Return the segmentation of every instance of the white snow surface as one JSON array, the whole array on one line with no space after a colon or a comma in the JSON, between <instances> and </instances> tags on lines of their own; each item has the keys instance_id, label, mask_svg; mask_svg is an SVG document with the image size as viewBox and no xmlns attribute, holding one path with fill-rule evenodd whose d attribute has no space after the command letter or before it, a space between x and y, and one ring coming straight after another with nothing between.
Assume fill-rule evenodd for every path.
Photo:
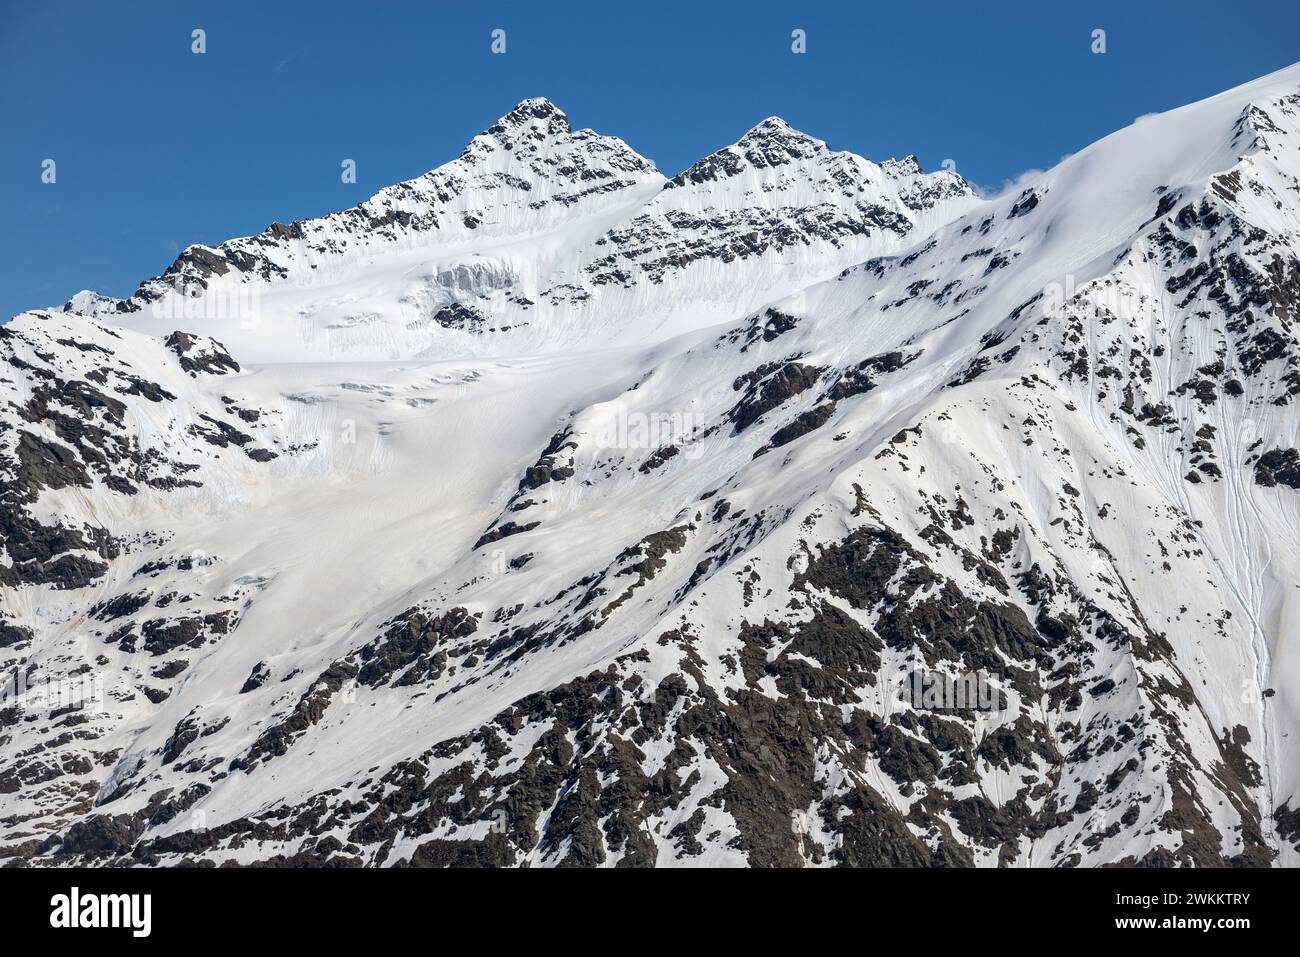
<instances>
[{"instance_id":1,"label":"white snow surface","mask_svg":"<svg viewBox=\"0 0 1300 957\"><path fill-rule=\"evenodd\" d=\"M493 842L494 809L509 809L508 863L709 865L950 862L1044 866L1150 861L1297 863L1300 768L1289 740L1300 731L1300 488L1260 481L1261 455L1299 448L1300 66L1197 103L1137 121L1004 196L982 199L956 175L837 151L773 118L670 181L619 139L574 129L548 100L527 100L473 141L458 159L343 212L185 253L169 271L120 302L89 292L6 325L0 468L17 469L21 434L81 458L87 482L40 481L23 510L42 526L108 530L117 550L74 549L104 571L77 588L38 578L0 582L0 621L29 634L0 646L0 664L61 674L86 664L105 681L104 709L84 723L25 713L0 727L0 854L58 863L119 854L140 863L200 856L243 863L294 853L384 866ZM924 601L962 616L954 591L981 608L1008 607L1041 633L1037 664L997 646L1000 664L1036 675L1030 685L1004 679L1007 710L945 716L971 737L967 772L891 693L917 667L967 671L967 648L936 647ZM866 604L818 571L819 561L864 528L898 536L903 561ZM464 608L474 633L433 639L410 670L367 685L364 666L411 609L433 619ZM717 737L688 715L723 707L804 716L748 771L737 711ZM872 674L831 666L830 647L797 640L829 615L880 641ZM97 439L69 435L51 406L133 444L129 495L91 460ZM147 647L148 624L231 612L225 630L156 654ZM595 713L574 724L556 690L603 673L618 676ZM137 816L136 833L108 850L69 829L107 815ZM415 760L429 794L376 813L377 797L401 790L384 775ZM887 847L850 828L864 805L900 822ZM838 731L870 718L912 742L904 749ZM67 382L89 383L123 405L121 416L69 398ZM313 710L302 707L338 661L359 666ZM312 710L279 752L258 750L265 734ZM334 816L323 825L273 832L315 802ZM371 841L361 819L390 813L411 824ZM240 368L186 369L184 359L226 351ZM794 822L789 838L756 838L766 812ZM167 820L158 804L200 784L205 791ZM227 422L246 441L213 443L212 421ZM114 618L104 606L125 594L144 603ZM130 393L132 375L163 389L163 399ZM520 771L562 765L554 787ZM790 739L807 743L807 765L785 760ZM864 580L884 551L853 553ZM24 567L16 531L0 566ZM201 338L190 352L168 343L177 329ZM1002 838L971 822L1000 812ZM901 640L892 603L913 608ZM1056 583L1046 597L1024 578L1032 572ZM620 781L655 798L616 797ZM625 821L653 848L642 859ZM673 434L637 431L666 419Z\"/></svg>"}]
</instances>

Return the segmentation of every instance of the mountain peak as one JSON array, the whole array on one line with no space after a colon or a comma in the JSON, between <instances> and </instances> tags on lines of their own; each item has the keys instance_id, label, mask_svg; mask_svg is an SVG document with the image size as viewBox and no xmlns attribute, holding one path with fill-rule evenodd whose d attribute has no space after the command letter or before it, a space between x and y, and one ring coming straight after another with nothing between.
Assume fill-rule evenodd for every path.
<instances>
[{"instance_id":1,"label":"mountain peak","mask_svg":"<svg viewBox=\"0 0 1300 957\"><path fill-rule=\"evenodd\" d=\"M764 119L749 130L742 139L765 135L798 132L781 117L773 115Z\"/></svg>"},{"instance_id":2,"label":"mountain peak","mask_svg":"<svg viewBox=\"0 0 1300 957\"><path fill-rule=\"evenodd\" d=\"M918 159L915 154L908 154L901 158L894 158L883 161L880 165L882 170L892 177L896 177L904 175L921 175L923 171Z\"/></svg>"},{"instance_id":3,"label":"mountain peak","mask_svg":"<svg viewBox=\"0 0 1300 957\"><path fill-rule=\"evenodd\" d=\"M500 134L532 128L543 129L548 133L571 132L567 115L548 99L543 97L535 97L523 100L484 132L491 134Z\"/></svg>"},{"instance_id":4,"label":"mountain peak","mask_svg":"<svg viewBox=\"0 0 1300 957\"><path fill-rule=\"evenodd\" d=\"M530 152L548 141L567 138L573 134L567 115L544 96L524 99L470 142L461 158L487 155L499 151L514 152L521 147Z\"/></svg>"},{"instance_id":5,"label":"mountain peak","mask_svg":"<svg viewBox=\"0 0 1300 957\"><path fill-rule=\"evenodd\" d=\"M750 129L736 144L737 148L750 149L755 148L783 150L797 157L803 155L808 151L826 147L823 142L789 125L783 118L776 116L769 116Z\"/></svg>"},{"instance_id":6,"label":"mountain peak","mask_svg":"<svg viewBox=\"0 0 1300 957\"><path fill-rule=\"evenodd\" d=\"M675 186L728 178L748 169L766 169L778 167L821 153L829 152L824 142L793 128L782 117L770 116L751 128L733 145L719 150L696 163L671 181Z\"/></svg>"},{"instance_id":7,"label":"mountain peak","mask_svg":"<svg viewBox=\"0 0 1300 957\"><path fill-rule=\"evenodd\" d=\"M76 293L65 302L61 308L62 312L89 315L94 315L101 311L114 310L119 300L103 295L94 290L84 289Z\"/></svg>"}]
</instances>

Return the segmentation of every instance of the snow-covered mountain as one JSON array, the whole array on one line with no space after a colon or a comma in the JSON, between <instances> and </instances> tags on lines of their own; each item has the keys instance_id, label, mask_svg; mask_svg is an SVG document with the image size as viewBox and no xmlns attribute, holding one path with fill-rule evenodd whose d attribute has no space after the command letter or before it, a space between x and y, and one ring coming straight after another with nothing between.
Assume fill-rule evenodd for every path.
<instances>
[{"instance_id":1,"label":"snow-covered mountain","mask_svg":"<svg viewBox=\"0 0 1300 957\"><path fill-rule=\"evenodd\" d=\"M319 219L271 226L262 234L212 247L190 246L162 276L144 282L133 296L120 302L83 291L63 308L162 336L186 319L205 319L205 328L249 362L373 360L538 354L600 341L638 344L726 322L874 255L896 251L978 203L972 188L954 172L923 173L913 157L878 165L800 133L774 117L670 181L620 140L570 128L567 117L547 100L526 100L471 142L459 158L412 181L390 186L357 207Z\"/></svg>"},{"instance_id":2,"label":"snow-covered mountain","mask_svg":"<svg viewBox=\"0 0 1300 957\"><path fill-rule=\"evenodd\" d=\"M29 864L185 862L363 865L1270 865L1300 861L1300 765L1288 743L1300 720L1300 564L1300 66L1199 103L1136 122L1005 196L982 199L953 172L924 174L914 158L875 164L769 120L669 181L619 140L577 130L547 100L525 100L448 164L344 212L186 253L124 301L88 293L1 326L0 665L21 675L0 703L0 855Z\"/></svg>"}]
</instances>

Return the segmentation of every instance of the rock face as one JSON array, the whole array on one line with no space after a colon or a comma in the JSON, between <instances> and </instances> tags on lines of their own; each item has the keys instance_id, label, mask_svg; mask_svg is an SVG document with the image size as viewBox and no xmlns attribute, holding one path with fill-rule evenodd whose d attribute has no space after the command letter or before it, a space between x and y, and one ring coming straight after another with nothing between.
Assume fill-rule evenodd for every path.
<instances>
[{"instance_id":1,"label":"rock face","mask_svg":"<svg viewBox=\"0 0 1300 957\"><path fill-rule=\"evenodd\" d=\"M953 173L924 174L914 157L874 165L771 120L668 181L620 141L573 128L549 101L528 100L476 138L458 160L345 212L187 254L125 301L79 293L62 311L27 313L0 329L0 664L12 678L0 702L0 856L28 864L276 863L303 866L889 865L900 866L1293 865L1300 861L1300 766L1285 743L1297 728L1300 435L1300 67L1116 132L1007 196L981 200Z\"/></svg>"}]
</instances>

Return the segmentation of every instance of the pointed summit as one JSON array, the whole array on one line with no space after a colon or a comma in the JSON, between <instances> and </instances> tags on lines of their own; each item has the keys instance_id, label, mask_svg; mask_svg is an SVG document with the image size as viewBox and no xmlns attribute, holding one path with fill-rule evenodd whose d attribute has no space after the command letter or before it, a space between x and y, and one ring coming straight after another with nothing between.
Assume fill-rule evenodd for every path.
<instances>
[{"instance_id":1,"label":"pointed summit","mask_svg":"<svg viewBox=\"0 0 1300 957\"><path fill-rule=\"evenodd\" d=\"M881 169L888 175L894 178L901 176L913 176L922 175L923 171L915 154L909 154L903 157L885 160L880 165Z\"/></svg>"},{"instance_id":2,"label":"pointed summit","mask_svg":"<svg viewBox=\"0 0 1300 957\"><path fill-rule=\"evenodd\" d=\"M779 167L820 154L830 152L824 142L795 129L780 117L770 116L746 132L737 143L709 155L672 180L672 185L681 186L688 182L699 183L732 177L747 169L767 169Z\"/></svg>"},{"instance_id":3,"label":"pointed summit","mask_svg":"<svg viewBox=\"0 0 1300 957\"><path fill-rule=\"evenodd\" d=\"M524 100L471 140L461 158L483 157L500 151L515 152L519 150L532 151L548 141L567 139L573 135L567 115L544 96Z\"/></svg>"},{"instance_id":4,"label":"pointed summit","mask_svg":"<svg viewBox=\"0 0 1300 957\"><path fill-rule=\"evenodd\" d=\"M120 300L106 296L92 290L83 289L72 296L61 308L61 312L93 316L97 315L102 312L111 312L115 311Z\"/></svg>"},{"instance_id":5,"label":"pointed summit","mask_svg":"<svg viewBox=\"0 0 1300 957\"><path fill-rule=\"evenodd\" d=\"M789 125L784 119L778 116L769 116L753 127L742 137L737 145L753 142L760 142L772 139L785 139L792 138L817 142L815 139Z\"/></svg>"},{"instance_id":6,"label":"pointed summit","mask_svg":"<svg viewBox=\"0 0 1300 957\"><path fill-rule=\"evenodd\" d=\"M539 140L546 137L572 133L566 114L546 98L538 97L523 100L484 131L477 139L490 138L503 145L527 139Z\"/></svg>"},{"instance_id":7,"label":"pointed summit","mask_svg":"<svg viewBox=\"0 0 1300 957\"><path fill-rule=\"evenodd\" d=\"M767 118L747 132L737 144L751 165L757 168L775 167L784 165L791 160L803 159L817 153L830 152L824 142L795 129L779 117L772 116Z\"/></svg>"},{"instance_id":8,"label":"pointed summit","mask_svg":"<svg viewBox=\"0 0 1300 957\"><path fill-rule=\"evenodd\" d=\"M600 134L590 129L573 129L566 114L546 97L536 97L523 100L470 142L458 160L476 167L484 162L508 165L521 162L530 164L533 174L547 179L558 172L561 176L577 175L604 177L611 175L610 170L634 176L651 173L658 175L652 163L639 155L619 138ZM609 167L605 172L593 174L589 167ZM543 153L550 158L541 160Z\"/></svg>"},{"instance_id":9,"label":"pointed summit","mask_svg":"<svg viewBox=\"0 0 1300 957\"><path fill-rule=\"evenodd\" d=\"M499 119L489 131L501 126L508 129L541 123L554 126L556 130L570 131L567 115L548 99L544 97L536 97L523 100L508 113Z\"/></svg>"}]
</instances>

